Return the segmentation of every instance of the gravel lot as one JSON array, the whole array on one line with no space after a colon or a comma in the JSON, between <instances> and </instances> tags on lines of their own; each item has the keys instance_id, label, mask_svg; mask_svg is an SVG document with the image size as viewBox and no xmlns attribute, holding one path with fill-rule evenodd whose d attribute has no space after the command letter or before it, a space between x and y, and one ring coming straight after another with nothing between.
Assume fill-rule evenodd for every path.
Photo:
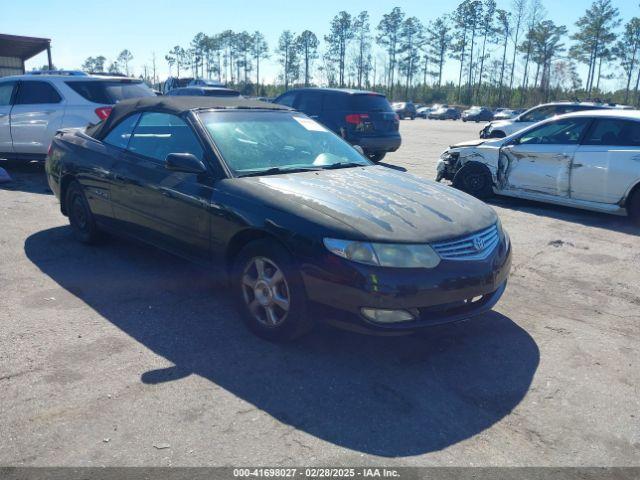
<instances>
[{"instance_id":1,"label":"gravel lot","mask_svg":"<svg viewBox=\"0 0 640 480\"><path fill-rule=\"evenodd\" d=\"M514 264L508 290L493 312L472 321L436 328L418 336L386 338L362 336L323 327L294 345L273 345L251 336L240 323L224 289L199 269L151 248L112 239L95 248L75 243L38 166L7 166L15 182L0 186L0 465L404 465L640 465L640 233L623 218L510 199L492 200L514 244ZM480 125L418 120L402 122L403 146L384 163L432 179L438 154L449 144L476 137Z\"/></svg>"}]
</instances>

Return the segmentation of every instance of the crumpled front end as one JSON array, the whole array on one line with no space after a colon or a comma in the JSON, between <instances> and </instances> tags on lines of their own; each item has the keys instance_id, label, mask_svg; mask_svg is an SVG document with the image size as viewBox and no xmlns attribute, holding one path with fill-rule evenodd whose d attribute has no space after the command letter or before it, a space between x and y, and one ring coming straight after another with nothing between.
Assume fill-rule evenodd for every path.
<instances>
[{"instance_id":1,"label":"crumpled front end","mask_svg":"<svg viewBox=\"0 0 640 480\"><path fill-rule=\"evenodd\" d=\"M444 151L441 155L436 167L436 181L447 180L453 182L456 174L469 162L475 162L486 166L491 173L494 183L498 182L499 158L500 150L499 145L490 145L484 143L477 146L461 147L453 146Z\"/></svg>"}]
</instances>

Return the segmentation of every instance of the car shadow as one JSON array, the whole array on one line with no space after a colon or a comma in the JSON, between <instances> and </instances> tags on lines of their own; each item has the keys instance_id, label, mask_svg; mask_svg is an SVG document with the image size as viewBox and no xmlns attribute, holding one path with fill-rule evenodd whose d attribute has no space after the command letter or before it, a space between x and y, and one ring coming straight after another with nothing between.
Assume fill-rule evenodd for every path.
<instances>
[{"instance_id":1,"label":"car shadow","mask_svg":"<svg viewBox=\"0 0 640 480\"><path fill-rule=\"evenodd\" d=\"M640 228L634 225L628 217L609 214L540 202L512 197L507 197L495 196L485 201L491 205L520 211L539 216L543 216L575 223L590 227L601 228L632 235L640 235Z\"/></svg>"},{"instance_id":2,"label":"car shadow","mask_svg":"<svg viewBox=\"0 0 640 480\"><path fill-rule=\"evenodd\" d=\"M68 227L58 227L35 233L25 241L25 254L39 269L126 334L174 365L168 368L150 370L141 375L140 381L146 384L160 384L197 374L286 424L328 442L360 452L387 457L404 457L439 450L478 434L508 415L526 395L539 363L539 349L529 334L507 317L494 311L471 321L433 328L418 335L398 337L370 337L322 326L295 343L281 345L269 343L253 336L243 326L219 280L194 266L156 250L111 238L94 248L75 243Z\"/></svg>"},{"instance_id":3,"label":"car shadow","mask_svg":"<svg viewBox=\"0 0 640 480\"><path fill-rule=\"evenodd\" d=\"M11 181L6 183L0 183L0 190L19 191L30 193L47 194L53 194L48 185L43 162L22 162L16 161L0 160L0 167L7 171L11 177Z\"/></svg>"}]
</instances>

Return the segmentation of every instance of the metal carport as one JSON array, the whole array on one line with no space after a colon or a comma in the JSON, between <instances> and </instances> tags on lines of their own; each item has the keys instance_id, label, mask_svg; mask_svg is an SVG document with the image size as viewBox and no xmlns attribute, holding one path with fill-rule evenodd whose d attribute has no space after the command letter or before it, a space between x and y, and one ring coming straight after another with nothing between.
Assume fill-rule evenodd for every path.
<instances>
[{"instance_id":1,"label":"metal carport","mask_svg":"<svg viewBox=\"0 0 640 480\"><path fill-rule=\"evenodd\" d=\"M0 34L0 77L11 75L17 75L25 73L25 61L46 50L47 52L49 69L53 68L51 57L50 39L3 34Z\"/></svg>"}]
</instances>

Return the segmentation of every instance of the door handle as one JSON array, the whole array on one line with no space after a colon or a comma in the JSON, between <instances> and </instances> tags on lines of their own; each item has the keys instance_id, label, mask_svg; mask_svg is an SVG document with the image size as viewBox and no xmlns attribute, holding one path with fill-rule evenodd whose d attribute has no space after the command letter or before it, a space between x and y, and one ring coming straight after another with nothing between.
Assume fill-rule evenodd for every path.
<instances>
[{"instance_id":1,"label":"door handle","mask_svg":"<svg viewBox=\"0 0 640 480\"><path fill-rule=\"evenodd\" d=\"M162 189L161 192L162 196L169 198L173 198L173 194L169 191L165 189Z\"/></svg>"},{"instance_id":2,"label":"door handle","mask_svg":"<svg viewBox=\"0 0 640 480\"><path fill-rule=\"evenodd\" d=\"M573 163L572 166L572 168L579 168L584 166L583 164L579 163Z\"/></svg>"}]
</instances>

